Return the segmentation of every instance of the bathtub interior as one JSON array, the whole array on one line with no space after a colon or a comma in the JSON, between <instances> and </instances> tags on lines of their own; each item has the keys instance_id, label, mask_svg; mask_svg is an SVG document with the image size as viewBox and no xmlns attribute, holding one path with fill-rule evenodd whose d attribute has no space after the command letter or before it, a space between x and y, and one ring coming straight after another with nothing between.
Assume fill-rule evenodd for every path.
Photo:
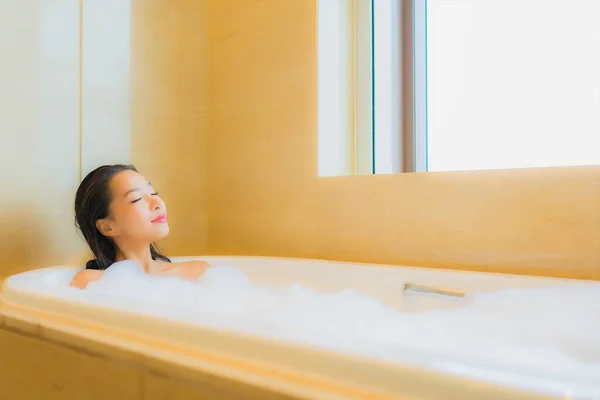
<instances>
[{"instance_id":1,"label":"bathtub interior","mask_svg":"<svg viewBox=\"0 0 600 400\"><path fill-rule=\"evenodd\" d=\"M375 298L403 313L412 314L423 314L467 307L477 295L509 288L526 289L560 289L567 286L589 291L600 288L596 283L557 279L413 268L311 260L252 257L186 257L173 260L203 259L216 266L234 266L244 272L254 284L282 287L295 283L309 287L320 293L328 293L345 290L353 290ZM339 346L331 352L305 352L306 348L298 349L297 355L304 351L305 358L310 354L332 361L334 354L347 362L353 362L364 366L369 363L365 360L391 361L400 365L408 365L430 371L441 371L459 376L518 386L524 388L556 393L576 392L591 396L600 394L600 375L597 361L588 371L579 369L577 373L566 374L562 371L533 371L526 367L495 362L492 357L473 361L473 357L461 355L461 351L444 354L439 347L430 349L425 345L409 347L392 343L365 344L345 343L341 336ZM82 268L55 267L26 273L9 278L4 285L3 294L5 302L25 305L30 308L42 308L57 314L79 314L81 320L93 316L97 320L112 320L113 325L122 325L129 315L117 322L117 314L113 309L112 317L107 319L107 314L90 313L90 307L77 307L72 300L77 300L76 296L67 300L54 283L67 281ZM217 316L211 327L225 328L229 332L219 331L220 338L225 338L230 332L248 333L248 322ZM420 292L405 292L406 283L430 287L443 288L464 293L464 297L432 295ZM329 343L306 342L300 333L298 337L289 336L285 338L298 344L315 346L321 350L327 350ZM178 325L179 332L184 332L190 326ZM306 358L305 368L315 363ZM350 358L341 357L340 353L352 354ZM261 337L268 337L266 330ZM232 346L232 341L223 346ZM290 346L284 348L291 353ZM55 301L48 301L50 295ZM62 301L55 300L62 295ZM386 369L378 363L379 368Z\"/></svg>"}]
</instances>

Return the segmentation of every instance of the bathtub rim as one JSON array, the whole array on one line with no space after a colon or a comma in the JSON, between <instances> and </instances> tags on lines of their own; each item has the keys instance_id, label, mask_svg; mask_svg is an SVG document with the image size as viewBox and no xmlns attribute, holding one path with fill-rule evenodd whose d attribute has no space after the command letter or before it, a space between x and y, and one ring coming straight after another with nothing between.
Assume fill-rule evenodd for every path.
<instances>
[{"instance_id":1,"label":"bathtub rim","mask_svg":"<svg viewBox=\"0 0 600 400\"><path fill-rule=\"evenodd\" d=\"M387 265L356 263L352 262L321 260L298 258L270 257L252 256L188 256L184 257L173 257L173 261L184 261L190 259L213 259L217 258L238 259L252 259L259 260L263 259L308 262L313 262L315 261L338 264L354 265L372 268L403 268L432 271L438 273L441 269L433 268L410 267ZM512 387L508 387L494 384L493 382L476 380L477 385L488 385L496 390L508 390L522 392L522 390ZM499 274L483 272L457 271L447 271L452 274L467 274L471 275L475 274L488 276L493 275L502 275L506 278L505 274ZM4 298L4 289L0 295L0 303L4 311L6 305L10 306L11 301ZM473 379L456 376L452 376L452 380L458 381L464 380L463 385L468 385L473 382ZM576 280L560 278L545 278L551 281L564 283L566 281L582 282L580 280ZM82 268L77 266L54 266L43 268L46 269ZM300 346L302 351L306 351L306 346L285 342L285 347L294 346ZM241 336L253 336L239 332L234 335L238 338ZM343 354L344 358L348 356L352 358L356 361L357 356ZM276 339L267 339L270 347ZM426 374L430 375L436 371L428 370ZM542 278L532 276L531 278L538 281ZM358 357L363 364L366 360L362 357ZM369 359L369 361L379 364L380 362L375 360ZM410 372L414 372L415 367L409 367ZM97 305L93 306L103 308L106 312L106 307ZM322 354L324 350L319 348L318 352ZM335 356L339 357L341 353L335 352ZM441 376L445 378L449 375L444 373ZM89 308L90 304L86 304L84 308ZM170 325L177 321L169 321ZM414 377L408 381L415 381ZM398 368L398 363L393 366ZM18 314L12 316L18 318ZM207 329L216 330L212 327ZM223 331L217 334L222 335ZM144 318L149 317L144 314ZM517 275L515 276L521 278L521 276ZM125 310L119 310L120 313ZM43 325L40 321L38 324ZM56 297L53 301L57 301ZM228 331L227 334L232 333ZM48 323L48 321L43 322Z\"/></svg>"},{"instance_id":2,"label":"bathtub rim","mask_svg":"<svg viewBox=\"0 0 600 400\"><path fill-rule=\"evenodd\" d=\"M317 258L289 257L280 256L240 255L213 254L209 255L185 256L180 256L168 257L173 261L177 262L202 259L219 259L223 258L238 259L253 259L257 260L264 259L276 261L276 260L300 262L312 262L325 263L339 267L344 264L359 267L377 268L382 270L395 269L400 268L410 270L422 270L430 272L445 273L452 275L471 275L506 278L515 278L533 281L543 281L559 283L563 283L570 282L580 284L599 284L600 280L540 275L508 273L489 271L485 271L478 269L457 269L441 267L432 267L415 265L403 264L375 263Z\"/></svg>"},{"instance_id":3,"label":"bathtub rim","mask_svg":"<svg viewBox=\"0 0 600 400\"><path fill-rule=\"evenodd\" d=\"M27 324L43 337L45 329L55 330L66 336L83 338L116 348L121 352L134 352L139 356L192 369L196 372L215 374L267 390L275 389L286 395L315 399L338 399L340 394L349 399L371 400L397 399L388 391L379 392L376 385L364 386L356 385L355 380L378 367L378 376L383 368L396 387L401 385L403 390L409 390L405 385L409 385L419 393L419 389L414 387L415 382L421 382L426 387L435 381L436 393L443 394L453 390L457 393L463 393L462 399L474 391L480 393L477 398L502 399L522 399L533 400L555 398L555 394L537 392L435 371L427 370L399 364L394 364L357 356L329 351L293 343L286 343L245 334L202 327L201 330L229 339L238 339L263 342L262 348L277 353L272 345L292 348L296 352L300 351L308 361L309 366L314 366L314 361L311 357L316 354L322 360L328 358L328 353L335 356L334 363L343 368L346 360L354 360L353 367L357 368L360 363L360 374L355 373L349 378L344 373L340 373L346 381L328 377L322 380L322 375L316 375L285 365L284 375L300 374L300 380L306 382L306 378L312 382L316 376L316 385L308 387L283 379L278 379L263 373L241 372L237 368L227 367L228 360L236 364L238 360L245 362L252 361L251 357L239 357L229 352L205 351L203 346L194 346L194 354L209 354L206 358L197 355L189 356L189 347L160 340L155 337L143 335L135 335L101 324L85 321L82 328L79 318L74 325L57 322L57 316L44 312L42 317L38 311L19 306L15 307L0 296L0 329L5 326L16 327L10 320L17 321L16 330L23 330L22 324ZM279 370L282 366L261 360L250 365L248 369L266 367L272 371L274 366ZM219 368L219 364L207 360L216 360L211 355L225 360L225 369ZM105 336L99 335L97 330L100 326ZM332 385L338 390L323 389ZM123 333L130 338L125 340L122 336ZM66 316L58 316L59 321ZM207 371L206 364L212 368ZM131 341L131 335L137 337Z\"/></svg>"}]
</instances>

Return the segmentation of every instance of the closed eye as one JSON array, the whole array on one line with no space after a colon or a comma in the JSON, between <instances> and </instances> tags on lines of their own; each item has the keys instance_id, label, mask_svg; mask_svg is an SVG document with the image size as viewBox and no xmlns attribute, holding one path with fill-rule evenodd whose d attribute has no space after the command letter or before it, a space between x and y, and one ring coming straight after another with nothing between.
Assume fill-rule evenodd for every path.
<instances>
[{"instance_id":1,"label":"closed eye","mask_svg":"<svg viewBox=\"0 0 600 400\"><path fill-rule=\"evenodd\" d=\"M142 198L137 198L139 199L136 199L130 202L133 204L134 203L140 202L138 201L142 200ZM158 192L155 192L150 195L154 196L157 196L158 194Z\"/></svg>"}]
</instances>

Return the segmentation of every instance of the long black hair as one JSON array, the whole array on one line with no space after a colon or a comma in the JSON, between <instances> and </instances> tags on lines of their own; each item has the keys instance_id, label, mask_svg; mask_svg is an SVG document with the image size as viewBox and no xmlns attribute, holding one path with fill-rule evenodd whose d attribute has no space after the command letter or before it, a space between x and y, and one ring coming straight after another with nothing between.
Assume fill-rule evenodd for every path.
<instances>
[{"instance_id":1,"label":"long black hair","mask_svg":"<svg viewBox=\"0 0 600 400\"><path fill-rule=\"evenodd\" d=\"M96 225L97 220L108 217L111 198L109 183L111 178L120 172L128 170L138 172L133 165L114 164L116 165L105 165L97 168L88 174L83 180L77 190L75 198L75 224L82 234L95 258L87 262L86 269L105 270L116 261L116 247L114 242L99 231ZM156 245L150 244L151 256L153 260L159 259L171 263L170 259L160 253Z\"/></svg>"}]
</instances>

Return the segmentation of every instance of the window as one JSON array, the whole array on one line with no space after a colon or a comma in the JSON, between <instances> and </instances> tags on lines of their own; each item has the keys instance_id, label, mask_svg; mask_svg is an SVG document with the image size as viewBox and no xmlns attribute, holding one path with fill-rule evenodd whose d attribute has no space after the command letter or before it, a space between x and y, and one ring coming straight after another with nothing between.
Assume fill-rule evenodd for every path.
<instances>
[{"instance_id":1,"label":"window","mask_svg":"<svg viewBox=\"0 0 600 400\"><path fill-rule=\"evenodd\" d=\"M339 39L330 43L345 43L345 58L338 59L338 65L327 63L330 69L338 68L337 83L348 92L337 91L344 100L344 113L328 112L321 101L328 89L319 82L319 151L320 171L332 154L344 155L345 168L331 168L325 175L352 173L385 173L583 165L600 164L600 76L600 0L577 0L577 7L569 0L320 0L319 12L328 4L336 3L346 9L337 17L345 22L345 30L337 29ZM346 146L342 152L332 141L327 148L323 141L331 132L321 124L323 115L337 121L337 133ZM323 41L327 31L335 28L319 13L319 66L321 79ZM342 79L340 67L346 72ZM326 52L331 58L332 48Z\"/></svg>"}]
</instances>

